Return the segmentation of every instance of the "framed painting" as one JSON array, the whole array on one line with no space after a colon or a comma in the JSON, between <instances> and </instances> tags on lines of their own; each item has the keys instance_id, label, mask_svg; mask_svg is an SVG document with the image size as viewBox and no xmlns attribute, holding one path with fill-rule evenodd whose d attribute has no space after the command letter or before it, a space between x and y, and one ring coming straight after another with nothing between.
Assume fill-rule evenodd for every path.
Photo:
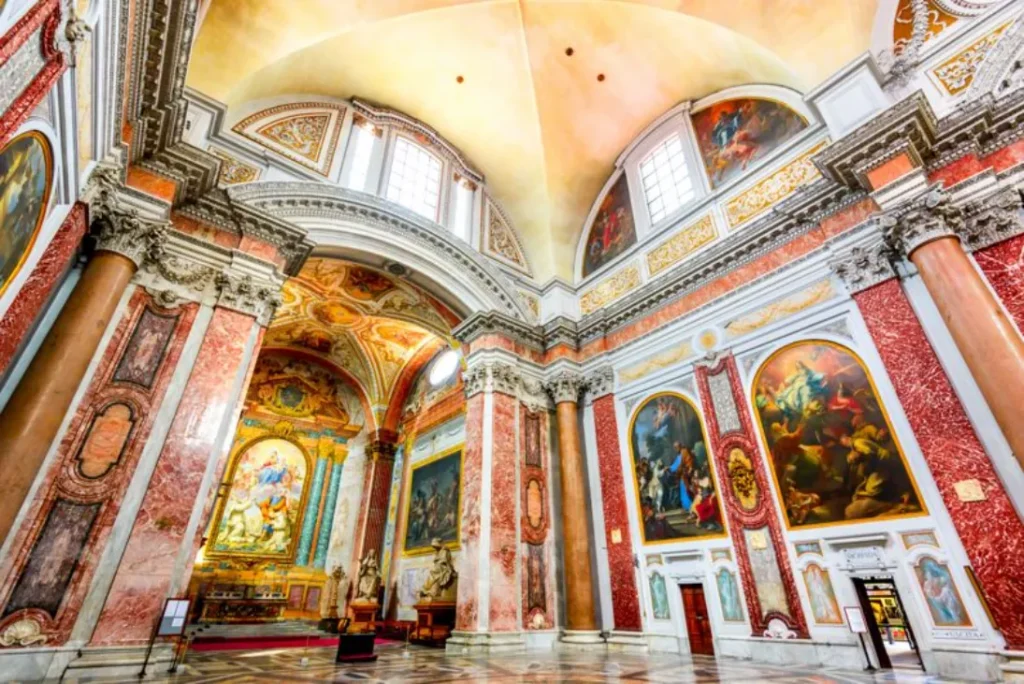
<instances>
[{"instance_id":1,"label":"framed painting","mask_svg":"<svg viewBox=\"0 0 1024 684\"><path fill-rule=\"evenodd\" d=\"M291 560L294 556L308 489L309 457L297 444L281 438L262 438L243 446L237 453L228 472L227 491L215 517L208 557L240 556L282 560Z\"/></svg>"},{"instance_id":2,"label":"framed painting","mask_svg":"<svg viewBox=\"0 0 1024 684\"><path fill-rule=\"evenodd\" d=\"M701 420L694 405L683 396L675 393L663 392L650 397L636 410L630 425L630 449L641 529L645 543L669 543L688 539L722 537L725 531L714 472L708 456L707 442Z\"/></svg>"},{"instance_id":3,"label":"framed painting","mask_svg":"<svg viewBox=\"0 0 1024 684\"><path fill-rule=\"evenodd\" d=\"M947 565L929 556L924 556L914 567L915 574L935 626L939 628L964 627L972 626L971 620Z\"/></svg>"},{"instance_id":4,"label":"framed painting","mask_svg":"<svg viewBox=\"0 0 1024 684\"><path fill-rule=\"evenodd\" d=\"M807 122L801 115L782 103L762 98L740 98L715 103L692 114L691 118L699 150L712 190L739 177L753 164L765 157L787 140L807 127Z\"/></svg>"},{"instance_id":5,"label":"framed painting","mask_svg":"<svg viewBox=\"0 0 1024 684\"><path fill-rule=\"evenodd\" d=\"M53 159L50 144L40 131L28 131L10 140L0 151L0 295L4 292L23 266L37 238L44 220L51 193L53 170Z\"/></svg>"},{"instance_id":6,"label":"framed painting","mask_svg":"<svg viewBox=\"0 0 1024 684\"><path fill-rule=\"evenodd\" d=\"M817 624L832 625L843 625L843 620L828 572L812 562L802 572L814 620Z\"/></svg>"},{"instance_id":7,"label":"framed painting","mask_svg":"<svg viewBox=\"0 0 1024 684\"><path fill-rule=\"evenodd\" d=\"M636 244L636 230L629 195L626 174L622 173L603 198L592 223L586 241L583 259L582 276L586 277L610 262Z\"/></svg>"},{"instance_id":8,"label":"framed painting","mask_svg":"<svg viewBox=\"0 0 1024 684\"><path fill-rule=\"evenodd\" d=\"M745 622L743 608L735 575L729 570L722 568L715 575L718 592L723 615L723 620L727 622Z\"/></svg>"},{"instance_id":9,"label":"framed painting","mask_svg":"<svg viewBox=\"0 0 1024 684\"><path fill-rule=\"evenodd\" d=\"M662 574L656 572L649 575L649 582L652 600L652 607L654 619L659 620L667 620L671 619L668 594L665 580Z\"/></svg>"},{"instance_id":10,"label":"framed painting","mask_svg":"<svg viewBox=\"0 0 1024 684\"><path fill-rule=\"evenodd\" d=\"M437 538L450 549L458 549L461 518L463 444L412 465L406 498L405 531L403 550L404 555L416 555L434 552L431 546L432 539Z\"/></svg>"},{"instance_id":11,"label":"framed painting","mask_svg":"<svg viewBox=\"0 0 1024 684\"><path fill-rule=\"evenodd\" d=\"M857 523L865 520L917 516L927 512L870 374L859 357L845 347L828 341L810 340L791 344L776 351L762 364L754 379L752 400L758 419L759 432L769 457L776 492L789 529Z\"/></svg>"}]
</instances>

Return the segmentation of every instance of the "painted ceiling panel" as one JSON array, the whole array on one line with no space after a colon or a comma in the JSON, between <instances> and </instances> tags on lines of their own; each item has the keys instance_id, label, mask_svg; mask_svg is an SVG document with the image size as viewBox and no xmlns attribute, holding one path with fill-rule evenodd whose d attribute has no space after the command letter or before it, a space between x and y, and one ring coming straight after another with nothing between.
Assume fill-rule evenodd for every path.
<instances>
[{"instance_id":1,"label":"painted ceiling panel","mask_svg":"<svg viewBox=\"0 0 1024 684\"><path fill-rule=\"evenodd\" d=\"M264 98L298 93L346 98L358 96L402 111L427 123L460 148L486 176L489 189L506 210L527 249L536 276L543 281L555 274L571 278L576 245L587 213L620 151L651 121L681 100L698 98L729 86L748 83L775 83L806 91L869 46L875 0L213 0L196 41L188 84L230 106Z\"/></svg>"}]
</instances>

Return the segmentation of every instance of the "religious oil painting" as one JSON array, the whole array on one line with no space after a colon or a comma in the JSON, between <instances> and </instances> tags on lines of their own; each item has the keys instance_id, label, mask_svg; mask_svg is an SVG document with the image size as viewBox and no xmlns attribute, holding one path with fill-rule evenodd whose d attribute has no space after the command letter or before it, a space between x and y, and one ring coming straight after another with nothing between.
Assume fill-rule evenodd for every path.
<instances>
[{"instance_id":1,"label":"religious oil painting","mask_svg":"<svg viewBox=\"0 0 1024 684\"><path fill-rule=\"evenodd\" d=\"M971 626L971 621L947 565L925 555L914 568L917 579L926 601L934 624L938 628Z\"/></svg>"},{"instance_id":2,"label":"religious oil painting","mask_svg":"<svg viewBox=\"0 0 1024 684\"><path fill-rule=\"evenodd\" d=\"M737 582L735 575L729 570L722 568L716 574L716 583L723 615L723 620L727 622L745 622L744 615Z\"/></svg>"},{"instance_id":3,"label":"religious oil painting","mask_svg":"<svg viewBox=\"0 0 1024 684\"><path fill-rule=\"evenodd\" d=\"M284 439L272 438L255 442L238 455L230 471L228 491L217 520L210 555L245 555L289 559L293 554L299 531L301 514L305 499L308 468L307 457L298 446Z\"/></svg>"},{"instance_id":4,"label":"religious oil painting","mask_svg":"<svg viewBox=\"0 0 1024 684\"><path fill-rule=\"evenodd\" d=\"M460 447L413 464L407 499L404 552L409 555L432 552L431 543L434 538L438 538L449 548L458 548L461 504L462 449Z\"/></svg>"},{"instance_id":5,"label":"religious oil painting","mask_svg":"<svg viewBox=\"0 0 1024 684\"><path fill-rule=\"evenodd\" d=\"M622 174L609 190L603 199L596 214L586 242L582 273L584 278L599 269L636 244L636 233L628 189L626 175Z\"/></svg>"},{"instance_id":6,"label":"religious oil painting","mask_svg":"<svg viewBox=\"0 0 1024 684\"><path fill-rule=\"evenodd\" d=\"M841 613L828 572L815 564L810 564L802 572L815 623L821 624L842 625L843 621Z\"/></svg>"},{"instance_id":7,"label":"religious oil painting","mask_svg":"<svg viewBox=\"0 0 1024 684\"><path fill-rule=\"evenodd\" d=\"M708 176L711 187L716 188L742 175L750 166L766 156L792 136L807 127L807 123L803 117L783 104L770 100L755 98L741 98L716 103L693 114L692 121L699 148Z\"/></svg>"},{"instance_id":8,"label":"religious oil painting","mask_svg":"<svg viewBox=\"0 0 1024 684\"><path fill-rule=\"evenodd\" d=\"M769 453L775 488L790 528L831 525L891 517L919 515L926 511L872 379L860 359L845 347L825 341L807 341L790 345L774 353L760 368L754 382L753 397L762 437Z\"/></svg>"},{"instance_id":9,"label":"religious oil painting","mask_svg":"<svg viewBox=\"0 0 1024 684\"><path fill-rule=\"evenodd\" d=\"M140 317L133 331L130 339L119 361L113 376L114 381L134 384L148 389L152 387L176 327L179 316L159 314L147 308Z\"/></svg>"},{"instance_id":10,"label":"religious oil painting","mask_svg":"<svg viewBox=\"0 0 1024 684\"><path fill-rule=\"evenodd\" d=\"M6 289L24 263L37 237L45 215L50 193L52 173L52 155L49 144L40 132L30 131L14 138L0 152L0 249L0 295Z\"/></svg>"},{"instance_id":11,"label":"religious oil painting","mask_svg":"<svg viewBox=\"0 0 1024 684\"><path fill-rule=\"evenodd\" d=\"M635 413L630 430L630 445L638 504L645 544L725 535L715 478L709 458L707 443L700 418L694 406L680 394L660 393L646 400Z\"/></svg>"},{"instance_id":12,"label":"religious oil painting","mask_svg":"<svg viewBox=\"0 0 1024 684\"><path fill-rule=\"evenodd\" d=\"M649 577L653 614L655 619L662 620L669 620L671 616L670 613L669 601L665 579L660 573L655 572Z\"/></svg>"}]
</instances>

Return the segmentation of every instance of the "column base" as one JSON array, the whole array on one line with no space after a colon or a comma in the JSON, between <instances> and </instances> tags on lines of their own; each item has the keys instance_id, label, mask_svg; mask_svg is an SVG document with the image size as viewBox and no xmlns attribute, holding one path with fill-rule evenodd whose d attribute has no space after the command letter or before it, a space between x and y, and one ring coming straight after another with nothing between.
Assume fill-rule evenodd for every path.
<instances>
[{"instance_id":1,"label":"column base","mask_svg":"<svg viewBox=\"0 0 1024 684\"><path fill-rule=\"evenodd\" d=\"M605 650L607 646L604 636L600 631L594 630L564 630L560 638L559 650L564 651L586 651L591 652L597 650Z\"/></svg>"},{"instance_id":2,"label":"column base","mask_svg":"<svg viewBox=\"0 0 1024 684\"><path fill-rule=\"evenodd\" d=\"M647 639L642 632L622 631L613 630L608 634L606 639L608 652L634 654L646 654L649 650Z\"/></svg>"},{"instance_id":3,"label":"column base","mask_svg":"<svg viewBox=\"0 0 1024 684\"><path fill-rule=\"evenodd\" d=\"M446 642L445 649L446 653L456 655L508 653L526 652L526 645L522 632L481 632L453 631Z\"/></svg>"}]
</instances>

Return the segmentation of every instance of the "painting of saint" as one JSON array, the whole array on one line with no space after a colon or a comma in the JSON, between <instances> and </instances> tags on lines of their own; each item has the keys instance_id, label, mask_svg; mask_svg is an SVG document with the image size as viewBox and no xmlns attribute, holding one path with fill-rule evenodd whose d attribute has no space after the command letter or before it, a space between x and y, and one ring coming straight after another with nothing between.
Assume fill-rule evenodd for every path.
<instances>
[{"instance_id":1,"label":"painting of saint","mask_svg":"<svg viewBox=\"0 0 1024 684\"><path fill-rule=\"evenodd\" d=\"M807 122L803 117L783 104L769 100L754 98L741 98L716 103L693 114L692 121L699 148L712 189L742 175L750 165L765 157L789 138L807 127Z\"/></svg>"},{"instance_id":2,"label":"painting of saint","mask_svg":"<svg viewBox=\"0 0 1024 684\"><path fill-rule=\"evenodd\" d=\"M431 541L438 537L448 548L457 548L459 541L459 529L461 513L461 486L462 450L459 448L413 464L407 499L404 551L407 555L432 552Z\"/></svg>"},{"instance_id":3,"label":"painting of saint","mask_svg":"<svg viewBox=\"0 0 1024 684\"><path fill-rule=\"evenodd\" d=\"M275 438L259 441L248 448L237 457L229 477L229 491L218 517L210 556L238 554L290 559L299 528L307 471L307 459L299 447L289 441Z\"/></svg>"},{"instance_id":4,"label":"painting of saint","mask_svg":"<svg viewBox=\"0 0 1024 684\"><path fill-rule=\"evenodd\" d=\"M4 291L20 269L28 255L36 238L45 215L50 193L52 173L52 155L49 144L40 132L30 131L14 138L0 152L0 294Z\"/></svg>"},{"instance_id":5,"label":"painting of saint","mask_svg":"<svg viewBox=\"0 0 1024 684\"><path fill-rule=\"evenodd\" d=\"M743 610L735 575L727 569L723 568L716 573L716 580L724 621L729 622L745 622Z\"/></svg>"},{"instance_id":6,"label":"painting of saint","mask_svg":"<svg viewBox=\"0 0 1024 684\"><path fill-rule=\"evenodd\" d=\"M773 354L761 367L754 381L753 400L759 419L760 431L769 454L775 487L790 528L835 524L885 517L918 515L926 511L870 376L858 357L842 346L824 341L807 341L788 346Z\"/></svg>"},{"instance_id":7,"label":"painting of saint","mask_svg":"<svg viewBox=\"0 0 1024 684\"><path fill-rule=\"evenodd\" d=\"M623 253L636 243L636 233L627 184L626 175L622 174L605 195L596 214L586 241L582 272L582 276L586 277Z\"/></svg>"},{"instance_id":8,"label":"painting of saint","mask_svg":"<svg viewBox=\"0 0 1024 684\"><path fill-rule=\"evenodd\" d=\"M824 570L815 564L811 564L803 571L803 575L815 623L821 624L844 624L828 572Z\"/></svg>"},{"instance_id":9,"label":"painting of saint","mask_svg":"<svg viewBox=\"0 0 1024 684\"><path fill-rule=\"evenodd\" d=\"M964 627L972 624L946 563L941 563L930 557L924 557L915 567L915 573L936 627Z\"/></svg>"},{"instance_id":10,"label":"painting of saint","mask_svg":"<svg viewBox=\"0 0 1024 684\"><path fill-rule=\"evenodd\" d=\"M692 404L679 394L662 393L653 396L643 403L634 416L630 431L630 444L636 490L645 543L674 541L700 537L723 536L724 530L715 477L710 462L701 420Z\"/></svg>"},{"instance_id":11,"label":"painting of saint","mask_svg":"<svg viewBox=\"0 0 1024 684\"><path fill-rule=\"evenodd\" d=\"M669 620L671 616L666 585L664 577L658 572L651 574L649 580L651 592L654 618L660 620Z\"/></svg>"}]
</instances>

